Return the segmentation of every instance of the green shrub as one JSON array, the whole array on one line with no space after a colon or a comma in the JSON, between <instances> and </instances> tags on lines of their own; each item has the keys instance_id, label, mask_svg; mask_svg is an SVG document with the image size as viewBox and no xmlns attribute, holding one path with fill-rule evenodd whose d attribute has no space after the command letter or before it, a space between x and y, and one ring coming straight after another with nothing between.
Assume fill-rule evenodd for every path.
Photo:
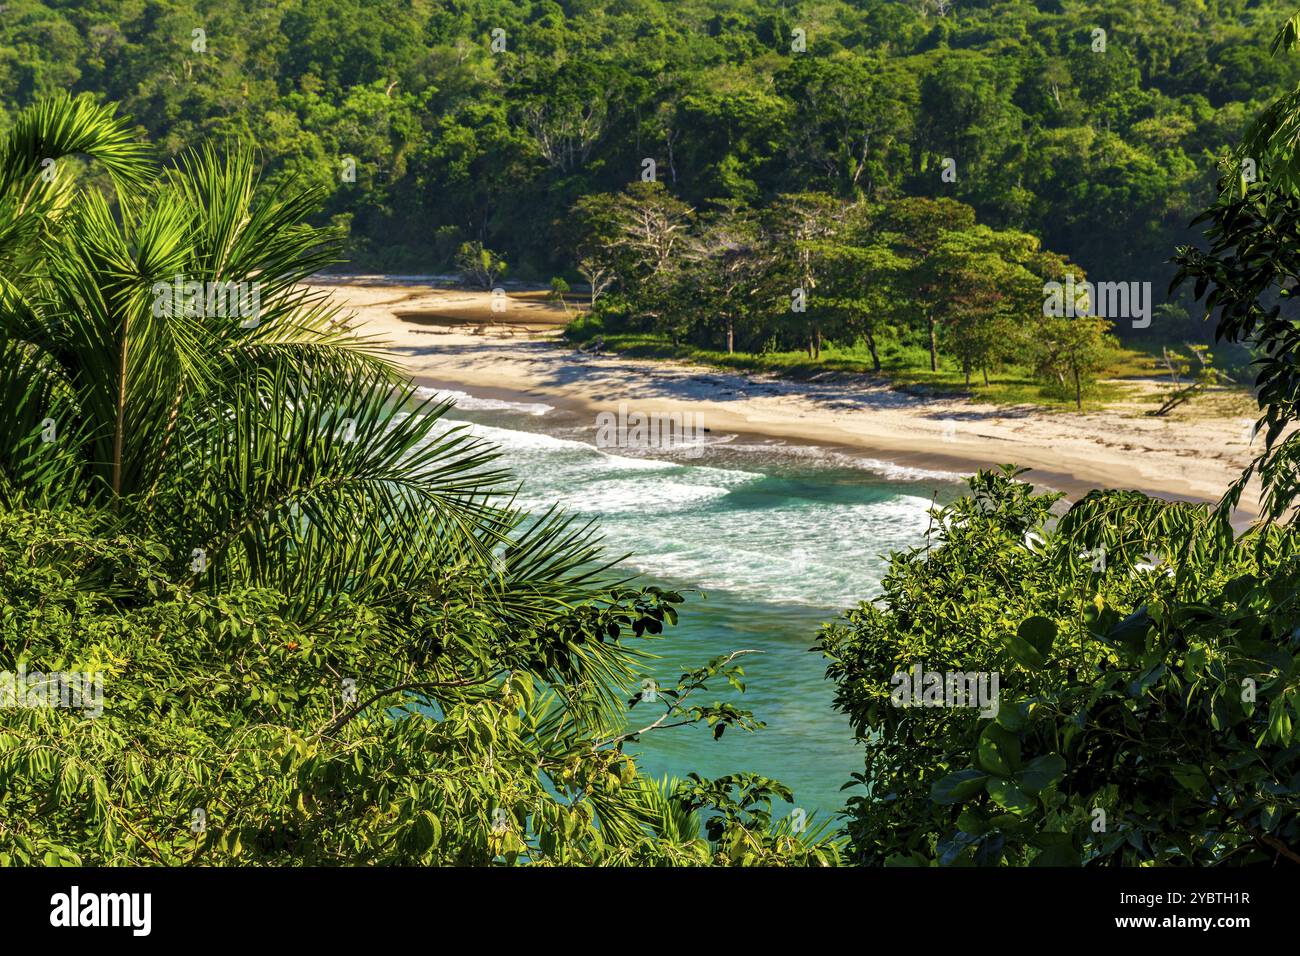
<instances>
[{"instance_id":1,"label":"green shrub","mask_svg":"<svg viewBox=\"0 0 1300 956\"><path fill-rule=\"evenodd\" d=\"M1300 836L1299 606L1300 564L1294 530L1271 528L1233 539L1207 507L1158 502L1132 492L1094 492L1056 522L1048 517L1056 495L1038 495L1006 470L971 478L972 495L934 512L934 533L927 546L894 556L878 603L865 603L823 630L822 645L838 688L837 707L847 713L868 749L862 793L850 798L848 830L855 860L871 864L1239 864L1297 858ZM892 677L920 663L926 671L997 673L999 698L995 719L961 707L898 707L891 698Z\"/></svg>"}]
</instances>

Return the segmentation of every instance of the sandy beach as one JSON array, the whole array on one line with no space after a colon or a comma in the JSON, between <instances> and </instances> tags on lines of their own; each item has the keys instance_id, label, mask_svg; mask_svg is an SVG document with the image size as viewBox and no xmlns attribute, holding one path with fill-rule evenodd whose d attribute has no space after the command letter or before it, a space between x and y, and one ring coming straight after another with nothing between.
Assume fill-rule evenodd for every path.
<instances>
[{"instance_id":1,"label":"sandy beach","mask_svg":"<svg viewBox=\"0 0 1300 956\"><path fill-rule=\"evenodd\" d=\"M567 312L540 292L509 292L504 303L485 293L373 278L319 281L354 317L350 324L357 333L383 340L394 359L424 385L526 401L543 401L582 416L617 410L619 402L644 413L696 413L711 431L805 443L906 467L965 474L1003 462L1030 468L1026 480L1062 491L1072 500L1097 487L1134 489L1173 500L1216 501L1252 456L1250 405L1239 396L1212 404L1213 395L1158 419L1145 413L1154 406L1137 383L1131 400L1080 414L1031 406L999 406L957 397L922 396L894 389L873 380L791 381L763 374L745 374L682 363L585 354L557 340ZM1248 518L1256 509L1256 491L1249 488L1241 518Z\"/></svg>"}]
</instances>

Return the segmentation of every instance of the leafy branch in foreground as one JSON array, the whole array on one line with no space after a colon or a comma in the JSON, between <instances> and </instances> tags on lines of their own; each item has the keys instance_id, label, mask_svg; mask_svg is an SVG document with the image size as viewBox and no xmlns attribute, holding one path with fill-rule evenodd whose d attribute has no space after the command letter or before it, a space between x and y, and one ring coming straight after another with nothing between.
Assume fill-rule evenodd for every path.
<instances>
[{"instance_id":1,"label":"leafy branch in foreground","mask_svg":"<svg viewBox=\"0 0 1300 956\"><path fill-rule=\"evenodd\" d=\"M821 645L838 688L837 702L868 746L860 793L848 799L852 857L863 863L903 865L1135 865L1144 864L1221 865L1293 860L1300 849L1300 712L1296 710L1300 684L1300 544L1293 529L1259 528L1235 540L1208 507L1171 505L1135 493L1094 491L1048 528L1044 523L1055 495L1036 495L1010 473L984 473L970 480L975 494L938 511L938 546L894 555L879 602L863 604L823 630ZM931 673L999 676L994 715L945 699L945 682L925 706L903 708L891 695L895 676L919 663Z\"/></svg>"},{"instance_id":2,"label":"leafy branch in foreground","mask_svg":"<svg viewBox=\"0 0 1300 956\"><path fill-rule=\"evenodd\" d=\"M652 680L642 681L642 691L628 700L629 709L642 702L653 703L658 700L664 708L664 713L651 723L640 728L620 735L602 745L620 745L625 741L636 741L643 734L653 731L703 722L712 727L714 740L721 738L727 726L736 726L746 730L762 729L765 723L754 719L751 713L722 702L705 705L685 706L686 700L698 691L707 689L709 679L722 675L734 689L744 693L743 667L732 662L743 656L762 652L750 649L737 651L715 658L702 667L682 675L674 687L657 687Z\"/></svg>"}]
</instances>

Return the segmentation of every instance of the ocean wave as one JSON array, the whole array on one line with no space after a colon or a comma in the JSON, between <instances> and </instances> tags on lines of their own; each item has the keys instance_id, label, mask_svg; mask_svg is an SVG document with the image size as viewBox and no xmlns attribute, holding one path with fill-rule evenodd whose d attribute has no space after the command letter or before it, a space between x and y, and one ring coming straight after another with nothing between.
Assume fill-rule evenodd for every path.
<instances>
[{"instance_id":1,"label":"ocean wave","mask_svg":"<svg viewBox=\"0 0 1300 956\"><path fill-rule=\"evenodd\" d=\"M874 596L887 566L887 553L913 547L926 529L930 495L915 493L903 482L937 478L956 480L955 474L908 468L813 446L778 443L725 444L726 455L708 463L616 454L584 441L543 432L444 419L437 431L460 426L501 449L502 462L522 484L516 506L537 513L556 503L576 517L597 519L609 556L631 553L627 567L688 587L728 592L763 603L842 608ZM826 465L860 469L873 476L860 482L816 477ZM792 476L770 464L791 458L811 466Z\"/></svg>"},{"instance_id":2,"label":"ocean wave","mask_svg":"<svg viewBox=\"0 0 1300 956\"><path fill-rule=\"evenodd\" d=\"M448 400L455 401L456 407L470 411L503 411L537 416L544 415L553 410L554 406L543 403L529 403L479 397L459 390L445 389L436 389L421 385L416 392L423 398L444 401Z\"/></svg>"},{"instance_id":3,"label":"ocean wave","mask_svg":"<svg viewBox=\"0 0 1300 956\"><path fill-rule=\"evenodd\" d=\"M683 509L674 514L652 513L632 528L625 513L602 523L613 551L632 543L636 548L627 563L639 571L707 590L721 590L768 603L845 608L877 595L890 552L910 548L924 531L929 499L902 494L871 503L813 505L795 498L760 512L730 509L726 498L716 498L695 511Z\"/></svg>"},{"instance_id":4,"label":"ocean wave","mask_svg":"<svg viewBox=\"0 0 1300 956\"><path fill-rule=\"evenodd\" d=\"M967 475L954 471L919 468L814 445L796 444L775 441L768 443L732 443L726 446L728 450L747 453L781 455L832 466L868 471L887 479L904 481L937 480L955 482L962 482Z\"/></svg>"},{"instance_id":5,"label":"ocean wave","mask_svg":"<svg viewBox=\"0 0 1300 956\"><path fill-rule=\"evenodd\" d=\"M724 498L733 490L727 485L657 478L649 480L611 478L587 482L579 489L572 490L562 499L565 507L605 519L615 515L635 515L654 516L656 520L664 515L680 509L694 508L702 504ZM545 507L549 502L539 499L530 503L535 510Z\"/></svg>"},{"instance_id":6,"label":"ocean wave","mask_svg":"<svg viewBox=\"0 0 1300 956\"><path fill-rule=\"evenodd\" d=\"M600 448L588 441L559 437L550 433L518 430L453 419L445 419L447 426L464 426L474 435L489 441L510 452L546 458L548 469L558 466L571 473L574 468L602 471L612 468L621 471L662 473L682 469L709 476L704 480L745 481L753 479L757 473L735 469L721 468L701 463L693 459L662 458L626 453L635 449L611 450ZM555 453L569 453L571 460L557 459Z\"/></svg>"}]
</instances>

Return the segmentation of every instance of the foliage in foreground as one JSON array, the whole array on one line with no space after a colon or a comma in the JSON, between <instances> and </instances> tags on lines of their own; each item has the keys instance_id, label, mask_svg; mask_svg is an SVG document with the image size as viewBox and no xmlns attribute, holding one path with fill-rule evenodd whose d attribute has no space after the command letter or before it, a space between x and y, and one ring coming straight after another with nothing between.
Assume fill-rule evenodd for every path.
<instances>
[{"instance_id":1,"label":"foliage in foreground","mask_svg":"<svg viewBox=\"0 0 1300 956\"><path fill-rule=\"evenodd\" d=\"M98 535L91 512L0 513L0 651L10 669L99 672L104 675L103 714L41 706L0 710L0 864L486 864L494 862L665 865L833 863L836 848L812 832L794 834L787 819L773 824L767 805L785 789L749 775L709 782L657 783L640 775L617 730L603 737L587 713L600 707L595 692L544 677L519 649L489 646L495 591L491 571L444 593L437 616L392 633L382 626L383 608L352 601L324 627L306 627L285 611L292 603L273 589L238 586L213 595L169 579L159 544L129 535ZM550 646L619 645L613 634L656 632L671 615L677 595L629 590L590 600L549 622ZM468 643L424 668L417 696L377 692L427 651L431 640ZM491 676L483 682L458 678L457 658L478 652ZM686 692L727 668L716 662L663 693Z\"/></svg>"},{"instance_id":2,"label":"foliage in foreground","mask_svg":"<svg viewBox=\"0 0 1300 956\"><path fill-rule=\"evenodd\" d=\"M23 113L0 141L0 641L0 673L22 675L23 706L0 706L0 863L675 863L835 863L837 845L816 829L797 835L768 812L782 786L751 775L659 785L637 774L626 710L645 653L632 644L676 621L677 594L629 587L611 575L594 531L553 512L531 517L512 506L513 479L494 465L495 450L443 420L448 407L428 402L304 280L337 255L331 234L301 225L318 193L259 183L251 153L200 151L160 176L124 121L85 98L57 97ZM739 684L741 666L728 654L656 693L665 716L649 725L762 726L732 703L697 703L715 677ZM102 711L35 706L26 682L58 672L103 673ZM70 174L83 154L110 172L112 200ZM234 315L211 288L256 288L258 308Z\"/></svg>"},{"instance_id":3,"label":"foliage in foreground","mask_svg":"<svg viewBox=\"0 0 1300 956\"><path fill-rule=\"evenodd\" d=\"M935 512L935 531L927 545L893 557L879 604L866 603L823 631L822 644L838 687L837 703L867 743L864 792L849 800L853 858L867 864L1232 864L1284 859L1300 863L1300 603L1300 543L1293 529L1262 528L1234 541L1207 507L1164 504L1131 492L1094 492L1051 527L1046 526L1056 495L1036 494L1009 469L972 478L973 495ZM926 672L998 673L1000 706L991 720L968 708L894 706L891 677L920 663Z\"/></svg>"}]
</instances>

